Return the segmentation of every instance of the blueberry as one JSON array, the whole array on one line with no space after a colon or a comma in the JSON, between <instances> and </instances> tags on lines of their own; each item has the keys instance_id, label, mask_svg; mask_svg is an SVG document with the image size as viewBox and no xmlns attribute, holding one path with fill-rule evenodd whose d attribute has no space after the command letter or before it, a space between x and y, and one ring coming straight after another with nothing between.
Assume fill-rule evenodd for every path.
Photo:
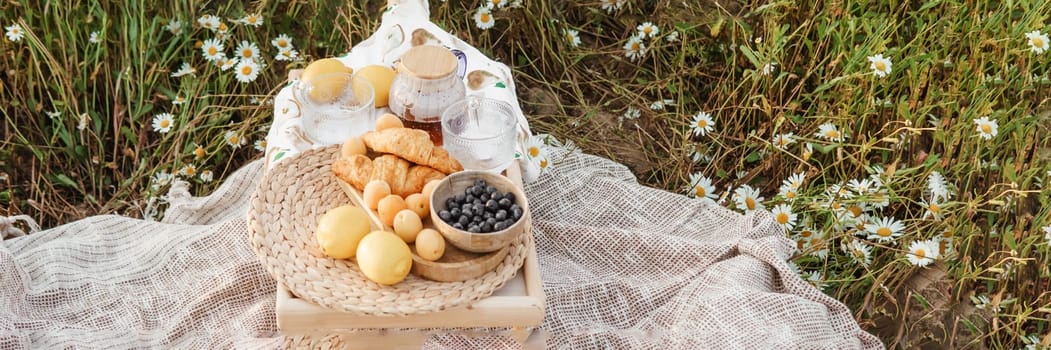
<instances>
[{"instance_id":1,"label":"blueberry","mask_svg":"<svg viewBox=\"0 0 1051 350\"><path fill-rule=\"evenodd\" d=\"M515 205L516 206L512 206L511 212L512 214L512 218L517 221L519 219L523 216L524 212L523 212L522 208Z\"/></svg>"},{"instance_id":2,"label":"blueberry","mask_svg":"<svg viewBox=\"0 0 1051 350\"><path fill-rule=\"evenodd\" d=\"M494 226L492 224L485 222L487 223L483 223L480 227L482 232L488 233L493 231Z\"/></svg>"},{"instance_id":3,"label":"blueberry","mask_svg":"<svg viewBox=\"0 0 1051 350\"><path fill-rule=\"evenodd\" d=\"M483 201L479 199L475 199L472 203L473 205L478 206L483 206L484 202Z\"/></svg>"},{"instance_id":4,"label":"blueberry","mask_svg":"<svg viewBox=\"0 0 1051 350\"><path fill-rule=\"evenodd\" d=\"M505 209L509 209L512 205L513 204L511 200L510 200L506 197L500 199L498 203L499 207Z\"/></svg>"},{"instance_id":5,"label":"blueberry","mask_svg":"<svg viewBox=\"0 0 1051 350\"><path fill-rule=\"evenodd\" d=\"M457 194L454 198L457 203L464 203L465 199L465 194Z\"/></svg>"},{"instance_id":6,"label":"blueberry","mask_svg":"<svg viewBox=\"0 0 1051 350\"><path fill-rule=\"evenodd\" d=\"M446 222L450 222L451 221L453 216L452 215L450 211L446 210L443 210L438 213L439 218L444 221Z\"/></svg>"},{"instance_id":7,"label":"blueberry","mask_svg":"<svg viewBox=\"0 0 1051 350\"><path fill-rule=\"evenodd\" d=\"M474 223L481 223L485 221L485 219L481 216L474 216L471 218L471 222Z\"/></svg>"},{"instance_id":8,"label":"blueberry","mask_svg":"<svg viewBox=\"0 0 1051 350\"><path fill-rule=\"evenodd\" d=\"M501 221L505 220L508 218L508 214L507 210L501 209L499 210L498 210L494 216L495 219Z\"/></svg>"},{"instance_id":9,"label":"blueberry","mask_svg":"<svg viewBox=\"0 0 1051 350\"><path fill-rule=\"evenodd\" d=\"M453 227L459 230L464 230L464 229L463 225L458 222L453 224L452 223L452 228Z\"/></svg>"},{"instance_id":10,"label":"blueberry","mask_svg":"<svg viewBox=\"0 0 1051 350\"><path fill-rule=\"evenodd\" d=\"M483 216L483 218L487 219L495 218L495 214L491 212L487 211L486 211Z\"/></svg>"},{"instance_id":11,"label":"blueberry","mask_svg":"<svg viewBox=\"0 0 1051 350\"><path fill-rule=\"evenodd\" d=\"M477 201L477 197L472 194L469 194L465 196L465 200L464 203L470 203L475 201L476 199Z\"/></svg>"},{"instance_id":12,"label":"blueberry","mask_svg":"<svg viewBox=\"0 0 1051 350\"><path fill-rule=\"evenodd\" d=\"M467 231L471 233L480 233L481 231L480 227L476 225L472 225L471 227L470 225Z\"/></svg>"},{"instance_id":13,"label":"blueberry","mask_svg":"<svg viewBox=\"0 0 1051 350\"><path fill-rule=\"evenodd\" d=\"M468 203L466 203L461 205L458 207L462 210L460 211L469 210L472 206L472 204Z\"/></svg>"},{"instance_id":14,"label":"blueberry","mask_svg":"<svg viewBox=\"0 0 1051 350\"><path fill-rule=\"evenodd\" d=\"M455 207L450 210L449 211L451 219L454 220L458 218L462 213L460 208L456 207Z\"/></svg>"},{"instance_id":15,"label":"blueberry","mask_svg":"<svg viewBox=\"0 0 1051 350\"><path fill-rule=\"evenodd\" d=\"M513 192L508 192L504 194L503 197L508 199L509 201L514 202L516 197L515 196Z\"/></svg>"},{"instance_id":16,"label":"blueberry","mask_svg":"<svg viewBox=\"0 0 1051 350\"><path fill-rule=\"evenodd\" d=\"M506 219L508 220L503 221L505 228L509 228L515 224L516 220L510 219Z\"/></svg>"},{"instance_id":17,"label":"blueberry","mask_svg":"<svg viewBox=\"0 0 1051 350\"><path fill-rule=\"evenodd\" d=\"M478 198L483 202L485 202L491 199L490 195L488 193L484 193Z\"/></svg>"},{"instance_id":18,"label":"blueberry","mask_svg":"<svg viewBox=\"0 0 1051 350\"><path fill-rule=\"evenodd\" d=\"M465 216L469 217L474 216L475 213L473 209L470 205L465 205L465 207L461 212L463 216Z\"/></svg>"},{"instance_id":19,"label":"blueberry","mask_svg":"<svg viewBox=\"0 0 1051 350\"><path fill-rule=\"evenodd\" d=\"M499 200L503 198L503 196L500 192L497 192L490 194L490 198L499 202Z\"/></svg>"},{"instance_id":20,"label":"blueberry","mask_svg":"<svg viewBox=\"0 0 1051 350\"><path fill-rule=\"evenodd\" d=\"M473 189L473 193L475 196L479 196L485 193L484 185L482 186L474 186Z\"/></svg>"},{"instance_id":21,"label":"blueberry","mask_svg":"<svg viewBox=\"0 0 1051 350\"><path fill-rule=\"evenodd\" d=\"M486 192L491 194L493 193L497 193L498 191L496 187L490 185L485 188Z\"/></svg>"},{"instance_id":22,"label":"blueberry","mask_svg":"<svg viewBox=\"0 0 1051 350\"><path fill-rule=\"evenodd\" d=\"M486 181L482 179L476 179L474 182L474 186L485 187L486 185Z\"/></svg>"},{"instance_id":23,"label":"blueberry","mask_svg":"<svg viewBox=\"0 0 1051 350\"><path fill-rule=\"evenodd\" d=\"M498 221L494 218L488 218L484 221L487 223L491 225L495 225L497 222Z\"/></svg>"},{"instance_id":24,"label":"blueberry","mask_svg":"<svg viewBox=\"0 0 1051 350\"><path fill-rule=\"evenodd\" d=\"M490 200L485 203L485 208L490 211L494 212L501 208L500 207L497 202L498 201Z\"/></svg>"},{"instance_id":25,"label":"blueberry","mask_svg":"<svg viewBox=\"0 0 1051 350\"><path fill-rule=\"evenodd\" d=\"M507 226L504 221L500 221L493 225L494 232L495 231L501 231L507 228Z\"/></svg>"},{"instance_id":26,"label":"blueberry","mask_svg":"<svg viewBox=\"0 0 1051 350\"><path fill-rule=\"evenodd\" d=\"M466 227L470 222L470 218L467 216L463 215L458 218L457 223L461 225L462 227Z\"/></svg>"}]
</instances>

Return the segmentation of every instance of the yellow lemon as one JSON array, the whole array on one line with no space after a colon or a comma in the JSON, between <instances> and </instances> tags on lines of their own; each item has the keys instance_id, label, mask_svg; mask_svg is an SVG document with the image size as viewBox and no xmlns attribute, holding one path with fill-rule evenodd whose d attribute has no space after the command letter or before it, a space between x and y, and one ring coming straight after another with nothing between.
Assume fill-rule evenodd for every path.
<instances>
[{"instance_id":1,"label":"yellow lemon","mask_svg":"<svg viewBox=\"0 0 1051 350\"><path fill-rule=\"evenodd\" d=\"M347 67L339 60L332 58L327 58L314 61L305 68L300 78L303 82L313 86L308 94L311 99L318 103L331 103L341 96L350 82L350 75L354 69Z\"/></svg>"},{"instance_id":2,"label":"yellow lemon","mask_svg":"<svg viewBox=\"0 0 1051 350\"><path fill-rule=\"evenodd\" d=\"M327 211L320 219L316 231L316 238L323 253L331 258L344 259L354 257L360 240L372 230L367 213L359 207L344 205Z\"/></svg>"},{"instance_id":3,"label":"yellow lemon","mask_svg":"<svg viewBox=\"0 0 1051 350\"><path fill-rule=\"evenodd\" d=\"M356 259L359 267L364 275L369 279L377 283L387 285L397 284L406 278L412 268L412 254L408 245L397 234L386 231L374 231L363 237L358 245Z\"/></svg>"},{"instance_id":4,"label":"yellow lemon","mask_svg":"<svg viewBox=\"0 0 1051 350\"><path fill-rule=\"evenodd\" d=\"M368 65L357 70L356 76L360 76L366 80L371 84L374 91L375 101L375 107L380 108L388 105L390 87L395 77L396 73L394 70L386 66L378 65ZM355 81L354 91L360 91L357 85L361 82Z\"/></svg>"}]
</instances>

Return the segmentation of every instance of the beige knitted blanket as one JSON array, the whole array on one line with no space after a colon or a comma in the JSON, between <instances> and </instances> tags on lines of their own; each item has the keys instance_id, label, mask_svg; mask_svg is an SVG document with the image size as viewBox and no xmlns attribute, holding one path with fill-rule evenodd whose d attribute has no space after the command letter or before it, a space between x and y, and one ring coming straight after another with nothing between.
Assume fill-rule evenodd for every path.
<instances>
[{"instance_id":1,"label":"beige knitted blanket","mask_svg":"<svg viewBox=\"0 0 1051 350\"><path fill-rule=\"evenodd\" d=\"M526 187L532 206L536 240L547 303L544 331L548 348L599 349L691 349L714 348L747 349L882 349L879 339L859 329L848 308L814 288L791 271L786 261L794 248L766 213L743 216L711 203L641 186L624 166L598 157L553 149L554 168ZM263 171L262 161L253 162L231 176L209 197L194 198L178 185L169 194L171 205L161 223L108 215L94 217L0 242L0 349L57 348L277 348L290 345L316 345L341 339L284 339L275 323L275 282L263 269L249 246L245 217L248 202ZM516 346L508 338L494 337L471 339L447 334L433 337L426 348L502 348Z\"/></svg>"}]
</instances>

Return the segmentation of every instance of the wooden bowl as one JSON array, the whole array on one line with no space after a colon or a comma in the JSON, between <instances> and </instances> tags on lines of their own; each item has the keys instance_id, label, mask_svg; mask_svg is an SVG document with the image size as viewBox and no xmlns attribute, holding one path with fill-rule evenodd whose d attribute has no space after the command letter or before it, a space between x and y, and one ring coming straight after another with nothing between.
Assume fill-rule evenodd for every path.
<instances>
[{"instance_id":1,"label":"wooden bowl","mask_svg":"<svg viewBox=\"0 0 1051 350\"><path fill-rule=\"evenodd\" d=\"M430 199L430 211L433 224L449 243L465 251L479 253L491 252L499 250L507 246L525 231L529 215L528 204L523 190L509 179L501 175L482 171L461 171L447 176L435 187ZM467 188L473 185L476 179L485 180L488 185L493 186L500 192L512 192L515 196L515 201L523 210L523 215L513 224L504 230L487 233L473 233L463 230L457 229L439 218L438 213L445 208L446 199L462 193Z\"/></svg>"}]
</instances>

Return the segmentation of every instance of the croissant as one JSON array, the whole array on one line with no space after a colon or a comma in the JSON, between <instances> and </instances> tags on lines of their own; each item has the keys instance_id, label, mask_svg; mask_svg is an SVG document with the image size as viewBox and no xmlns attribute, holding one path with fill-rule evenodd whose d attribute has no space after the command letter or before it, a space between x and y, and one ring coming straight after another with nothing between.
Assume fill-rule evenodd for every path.
<instances>
[{"instance_id":1,"label":"croissant","mask_svg":"<svg viewBox=\"0 0 1051 350\"><path fill-rule=\"evenodd\" d=\"M368 132L361 136L368 149L381 153L392 154L414 163L427 166L446 174L452 173L463 170L462 166L456 159L452 158L446 150L440 147L436 147L431 141L427 132L421 130L405 128L392 128L379 131Z\"/></svg>"},{"instance_id":2,"label":"croissant","mask_svg":"<svg viewBox=\"0 0 1051 350\"><path fill-rule=\"evenodd\" d=\"M426 183L432 180L445 178L445 174L427 166L419 165L412 165L406 160L393 155L382 155L373 160L361 154L348 157L341 157L332 164L333 171L337 177L349 183L358 190L363 190L366 184L372 180L383 180L391 187L391 193L404 197L414 193L420 193Z\"/></svg>"}]
</instances>

